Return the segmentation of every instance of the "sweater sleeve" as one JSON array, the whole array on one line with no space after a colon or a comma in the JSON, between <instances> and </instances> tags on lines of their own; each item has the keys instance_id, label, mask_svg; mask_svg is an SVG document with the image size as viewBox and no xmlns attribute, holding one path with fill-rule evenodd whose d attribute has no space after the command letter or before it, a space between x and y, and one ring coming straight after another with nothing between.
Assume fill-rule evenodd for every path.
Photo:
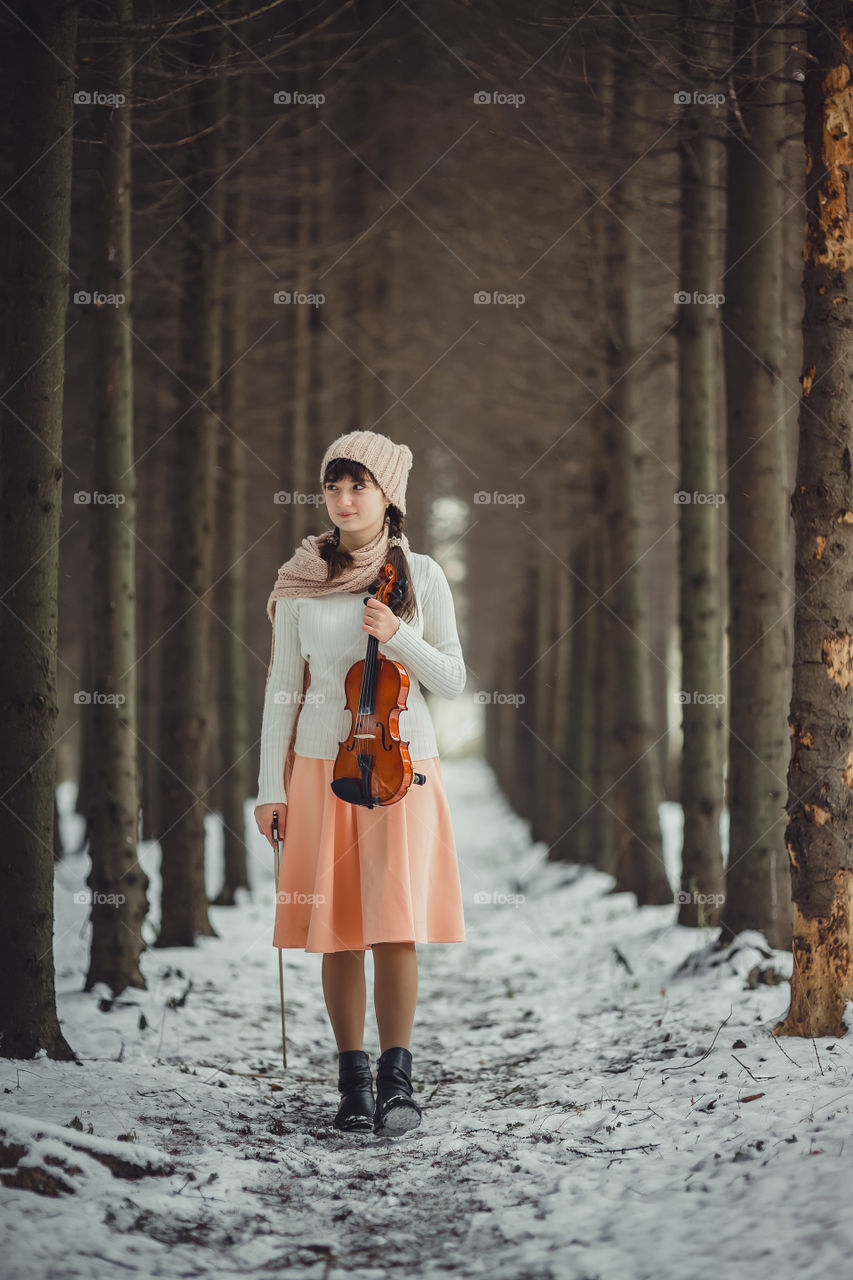
<instances>
[{"instance_id":1,"label":"sweater sleeve","mask_svg":"<svg viewBox=\"0 0 853 1280\"><path fill-rule=\"evenodd\" d=\"M448 699L453 699L461 693L467 681L467 671L457 631L453 599L449 584L441 567L433 560L432 585L419 604L423 617L423 637L406 621L400 618L398 631L386 642L379 644L382 654L403 664L411 675L430 690Z\"/></svg>"},{"instance_id":2,"label":"sweater sleeve","mask_svg":"<svg viewBox=\"0 0 853 1280\"><path fill-rule=\"evenodd\" d=\"M275 635L273 662L265 692L261 738L257 804L287 803L283 778L285 759L302 694L304 667L305 660L301 653L298 631L298 621L292 598L284 598L277 601L274 615Z\"/></svg>"}]
</instances>

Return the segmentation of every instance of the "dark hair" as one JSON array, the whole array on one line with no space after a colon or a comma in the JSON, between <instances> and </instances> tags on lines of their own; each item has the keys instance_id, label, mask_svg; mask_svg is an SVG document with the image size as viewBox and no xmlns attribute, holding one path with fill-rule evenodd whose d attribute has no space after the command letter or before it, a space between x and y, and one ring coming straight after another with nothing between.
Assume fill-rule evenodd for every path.
<instances>
[{"instance_id":1,"label":"dark hair","mask_svg":"<svg viewBox=\"0 0 853 1280\"><path fill-rule=\"evenodd\" d=\"M415 616L416 600L407 559L401 545L389 546L387 559L393 566L397 575L397 584L401 590L393 597L389 606L394 614L405 620L411 620ZM327 582L333 581L342 571L353 563L351 554L340 545L340 532L336 525L333 531L321 539L318 548L320 555L327 563ZM369 480L381 488L372 472L354 459L336 458L330 461L326 468L323 479L323 485L336 481L346 476L356 483ZM405 528L405 516L392 502L386 510L389 537L402 535ZM379 577L369 586L374 591L383 579Z\"/></svg>"}]
</instances>

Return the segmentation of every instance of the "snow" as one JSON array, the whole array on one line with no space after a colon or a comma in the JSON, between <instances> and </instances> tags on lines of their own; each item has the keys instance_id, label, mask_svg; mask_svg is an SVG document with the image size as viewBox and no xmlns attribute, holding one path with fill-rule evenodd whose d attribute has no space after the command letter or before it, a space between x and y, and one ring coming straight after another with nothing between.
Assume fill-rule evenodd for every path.
<instances>
[{"instance_id":1,"label":"snow","mask_svg":"<svg viewBox=\"0 0 853 1280\"><path fill-rule=\"evenodd\" d=\"M788 1008L791 958L748 932L724 956L708 946L716 931L680 928L676 905L638 909L632 895L611 893L611 878L592 869L549 862L524 823L508 809L486 764L473 758L442 761L460 854L468 937L466 943L419 945L420 993L411 1051L423 1125L399 1140L340 1134L330 1126L337 1103L335 1050L322 999L319 955L284 951L288 1068L282 1069L277 953L272 946L273 852L255 832L247 802L253 889L235 908L210 908L217 938L202 938L194 949L149 949L141 959L149 990L126 992L112 1003L106 988L82 992L88 957L88 908L74 897L85 889L88 856L70 853L56 871L57 1000L62 1027L80 1062L0 1060L0 1130L36 1136L22 1164L62 1150L61 1133L109 1151L172 1162L175 1171L126 1181L75 1147L74 1193L49 1198L21 1188L0 1188L0 1275L56 1278L288 1276L367 1280L391 1274L639 1280L807 1277L841 1272L853 1252L853 1221L847 1209L852 1055L845 1040L774 1038L771 1029ZM662 807L667 867L676 884L680 816L672 805ZM209 892L219 888L221 840L217 819L208 820ZM141 846L154 904L145 937L155 937L158 848ZM365 1045L375 1066L379 1043L369 1002ZM75 818L63 815L66 848L75 845Z\"/></svg>"}]
</instances>

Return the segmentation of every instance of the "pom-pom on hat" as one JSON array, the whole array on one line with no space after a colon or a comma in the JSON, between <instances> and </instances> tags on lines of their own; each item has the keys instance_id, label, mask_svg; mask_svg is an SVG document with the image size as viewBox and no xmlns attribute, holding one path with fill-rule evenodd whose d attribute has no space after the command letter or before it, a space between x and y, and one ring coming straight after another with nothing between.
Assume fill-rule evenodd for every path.
<instances>
[{"instance_id":1,"label":"pom-pom on hat","mask_svg":"<svg viewBox=\"0 0 853 1280\"><path fill-rule=\"evenodd\" d=\"M370 470L387 498L404 514L406 513L405 494L409 472L414 458L411 451L405 444L398 445L387 436L367 430L357 430L338 437L326 450L320 470L320 481L322 486L327 466L332 460L340 457L359 462Z\"/></svg>"}]
</instances>

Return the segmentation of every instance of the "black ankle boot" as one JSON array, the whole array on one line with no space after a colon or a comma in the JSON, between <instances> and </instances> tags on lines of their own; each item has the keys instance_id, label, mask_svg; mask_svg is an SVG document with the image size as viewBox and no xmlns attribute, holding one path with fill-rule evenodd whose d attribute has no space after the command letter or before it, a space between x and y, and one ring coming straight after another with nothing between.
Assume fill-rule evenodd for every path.
<instances>
[{"instance_id":1,"label":"black ankle boot","mask_svg":"<svg viewBox=\"0 0 853 1280\"><path fill-rule=\"evenodd\" d=\"M339 1052L339 1067L338 1088L343 1097L334 1121L334 1127L347 1131L371 1131L375 1106L372 1082L372 1076L367 1053L361 1050Z\"/></svg>"},{"instance_id":2,"label":"black ankle boot","mask_svg":"<svg viewBox=\"0 0 853 1280\"><path fill-rule=\"evenodd\" d=\"M413 1098L413 1088L411 1080L412 1056L408 1048L398 1046L386 1050L378 1059L376 1078L376 1104L374 1112L373 1130L376 1135L395 1136L419 1125L422 1113L420 1108Z\"/></svg>"}]
</instances>

